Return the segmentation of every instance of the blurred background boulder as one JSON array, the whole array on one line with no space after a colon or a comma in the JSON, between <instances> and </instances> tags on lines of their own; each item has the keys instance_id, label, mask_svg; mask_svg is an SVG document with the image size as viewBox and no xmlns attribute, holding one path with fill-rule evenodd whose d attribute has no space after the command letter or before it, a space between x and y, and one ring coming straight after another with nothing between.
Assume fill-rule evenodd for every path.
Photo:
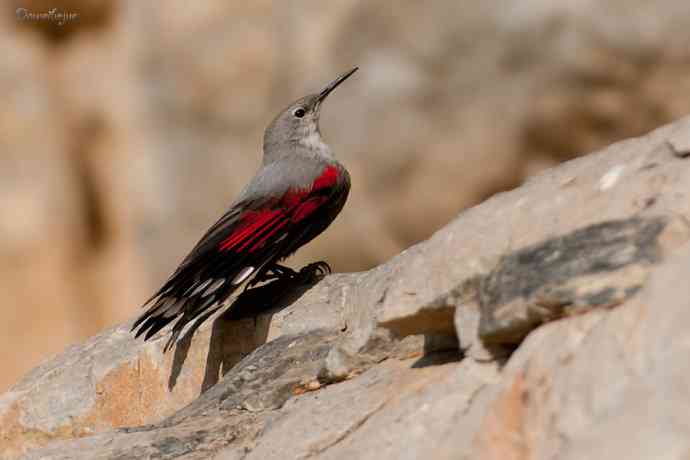
<instances>
[{"instance_id":1,"label":"blurred background boulder","mask_svg":"<svg viewBox=\"0 0 690 460\"><path fill-rule=\"evenodd\" d=\"M367 269L426 237L462 210L502 190L511 189L538 171L621 138L637 135L687 113L690 102L690 2L680 0L482 1L385 2L381 1L293 2L166 1L158 2L91 0L9 0L0 13L0 91L5 97L0 109L0 344L3 365L0 392L44 358L110 325L131 318L148 295L162 282L258 167L263 129L276 113L294 99L316 89L342 71L359 64L361 71L327 102L321 129L336 153L352 172L353 186L350 201L334 226L290 261L294 266L323 257L339 272ZM77 14L62 24L56 13Z\"/></svg>"}]
</instances>

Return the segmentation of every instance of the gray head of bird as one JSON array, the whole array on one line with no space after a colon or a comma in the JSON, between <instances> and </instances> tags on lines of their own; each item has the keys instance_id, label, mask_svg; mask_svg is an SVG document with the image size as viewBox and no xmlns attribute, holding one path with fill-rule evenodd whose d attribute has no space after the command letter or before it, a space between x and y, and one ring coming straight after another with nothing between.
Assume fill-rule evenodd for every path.
<instances>
[{"instance_id":1,"label":"gray head of bird","mask_svg":"<svg viewBox=\"0 0 690 460\"><path fill-rule=\"evenodd\" d=\"M332 91L359 69L355 67L339 76L327 85L319 92L305 96L295 101L277 115L265 130L263 146L264 152L264 164L269 163L284 156L291 150L304 150L329 154L328 146L322 141L319 126L320 110L323 102Z\"/></svg>"}]
</instances>

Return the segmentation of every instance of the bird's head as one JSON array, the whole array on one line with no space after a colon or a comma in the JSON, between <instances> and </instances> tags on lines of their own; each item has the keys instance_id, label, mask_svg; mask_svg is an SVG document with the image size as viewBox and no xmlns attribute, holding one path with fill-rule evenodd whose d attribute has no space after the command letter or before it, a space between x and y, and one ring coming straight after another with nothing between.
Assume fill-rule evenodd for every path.
<instances>
[{"instance_id":1,"label":"bird's head","mask_svg":"<svg viewBox=\"0 0 690 460\"><path fill-rule=\"evenodd\" d=\"M323 102L332 91L355 72L358 68L356 67L339 76L319 92L301 98L291 104L276 116L266 129L264 135L264 164L270 163L295 150L313 151L317 153L329 154L328 148L322 141L319 129L320 108Z\"/></svg>"}]
</instances>

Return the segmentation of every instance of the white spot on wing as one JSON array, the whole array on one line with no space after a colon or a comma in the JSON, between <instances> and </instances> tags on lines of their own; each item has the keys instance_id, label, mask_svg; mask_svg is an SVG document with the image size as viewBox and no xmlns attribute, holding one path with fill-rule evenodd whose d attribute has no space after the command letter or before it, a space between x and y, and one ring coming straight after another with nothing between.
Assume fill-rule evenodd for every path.
<instances>
[{"instance_id":1,"label":"white spot on wing","mask_svg":"<svg viewBox=\"0 0 690 460\"><path fill-rule=\"evenodd\" d=\"M244 268L240 271L240 272L233 280L231 284L233 285L237 285L241 284L248 279L249 276L254 272L255 268L253 266L249 266Z\"/></svg>"},{"instance_id":2,"label":"white spot on wing","mask_svg":"<svg viewBox=\"0 0 690 460\"><path fill-rule=\"evenodd\" d=\"M225 279L216 279L209 287L205 292L203 295L204 297L212 294L218 289L225 283Z\"/></svg>"},{"instance_id":3,"label":"white spot on wing","mask_svg":"<svg viewBox=\"0 0 690 460\"><path fill-rule=\"evenodd\" d=\"M213 282L213 279L209 279L204 282L195 288L195 290L189 296L193 296L201 292L206 289L206 287Z\"/></svg>"}]
</instances>

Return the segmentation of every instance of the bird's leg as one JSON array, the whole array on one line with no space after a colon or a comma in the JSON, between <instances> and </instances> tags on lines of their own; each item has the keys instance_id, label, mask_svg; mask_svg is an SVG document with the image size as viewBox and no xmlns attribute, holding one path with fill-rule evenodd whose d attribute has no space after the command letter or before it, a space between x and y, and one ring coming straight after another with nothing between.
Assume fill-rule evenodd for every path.
<instances>
[{"instance_id":1,"label":"bird's leg","mask_svg":"<svg viewBox=\"0 0 690 460\"><path fill-rule=\"evenodd\" d=\"M275 278L281 278L286 276L291 278L296 276L297 272L291 268L286 266L281 265L276 263L268 267L268 271L273 274Z\"/></svg>"},{"instance_id":2,"label":"bird's leg","mask_svg":"<svg viewBox=\"0 0 690 460\"><path fill-rule=\"evenodd\" d=\"M298 272L288 267L276 263L266 267L253 278L246 286L245 290L253 287L259 283L282 279L299 279L304 281L309 280L317 280L331 273L331 267L324 261L317 261L309 264L305 266Z\"/></svg>"},{"instance_id":3,"label":"bird's leg","mask_svg":"<svg viewBox=\"0 0 690 460\"><path fill-rule=\"evenodd\" d=\"M299 273L289 267L275 263L265 267L248 283L247 288L250 288L261 282L265 282L285 278L295 278Z\"/></svg>"},{"instance_id":4,"label":"bird's leg","mask_svg":"<svg viewBox=\"0 0 690 460\"><path fill-rule=\"evenodd\" d=\"M299 274L300 277L311 278L313 277L320 278L332 273L331 268L327 262L323 261L318 261L309 264L300 269Z\"/></svg>"}]
</instances>

